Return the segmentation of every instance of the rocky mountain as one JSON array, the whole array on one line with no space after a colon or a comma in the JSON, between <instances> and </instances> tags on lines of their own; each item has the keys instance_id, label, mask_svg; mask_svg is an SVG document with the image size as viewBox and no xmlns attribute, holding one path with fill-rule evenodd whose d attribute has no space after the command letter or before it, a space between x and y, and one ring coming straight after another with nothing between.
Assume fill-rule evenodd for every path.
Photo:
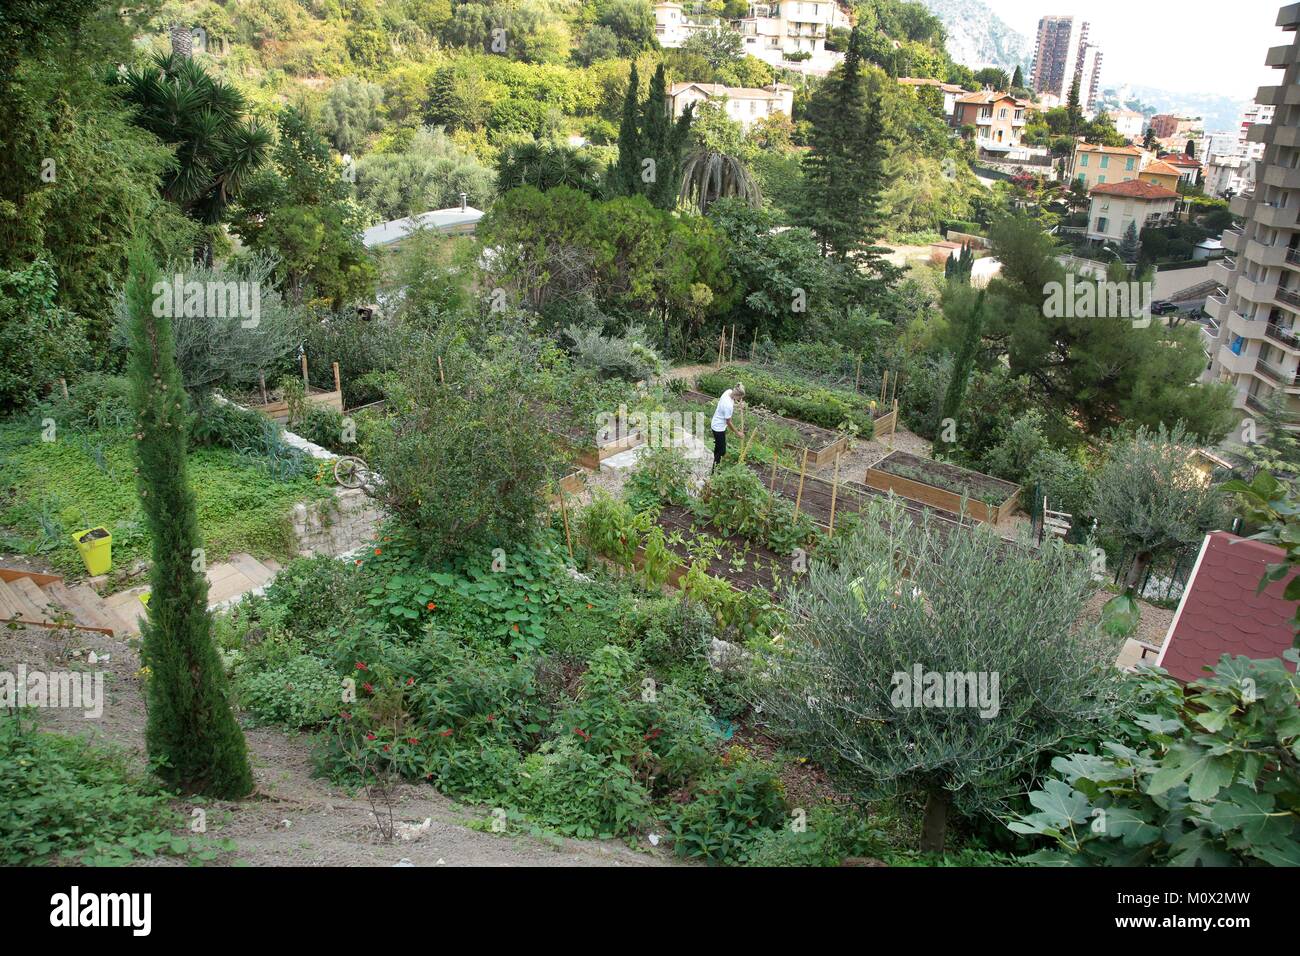
<instances>
[{"instance_id":1,"label":"rocky mountain","mask_svg":"<svg viewBox=\"0 0 1300 956\"><path fill-rule=\"evenodd\" d=\"M1003 68L1009 72L1019 65L1027 72L1033 52L1031 40L1008 25L982 0L921 0L922 4L943 20L947 34L947 49L951 57L958 62L974 68L993 65Z\"/></svg>"}]
</instances>

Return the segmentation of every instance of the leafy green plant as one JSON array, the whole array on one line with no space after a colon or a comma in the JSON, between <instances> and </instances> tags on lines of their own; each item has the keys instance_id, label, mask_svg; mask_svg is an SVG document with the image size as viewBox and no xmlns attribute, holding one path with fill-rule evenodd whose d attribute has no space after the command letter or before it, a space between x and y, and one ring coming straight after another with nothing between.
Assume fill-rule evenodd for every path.
<instances>
[{"instance_id":1,"label":"leafy green plant","mask_svg":"<svg viewBox=\"0 0 1300 956\"><path fill-rule=\"evenodd\" d=\"M683 806L672 821L675 849L678 854L716 864L745 862L750 849L762 831L777 828L785 822L785 806L781 784L769 767L752 757L743 747L733 747L727 754L715 774L703 780L694 792L692 801Z\"/></svg>"},{"instance_id":2,"label":"leafy green plant","mask_svg":"<svg viewBox=\"0 0 1300 956\"><path fill-rule=\"evenodd\" d=\"M1155 704L1133 718L1139 731L1124 739L1103 741L1100 753L1081 753L1052 760L1053 775L1028 796L1034 810L1007 823L1014 832L1045 837L1056 845L1029 856L1026 861L1043 865L1154 866L1300 866L1300 772L1294 755L1300 738L1300 683L1281 661L1223 656L1212 674L1183 688L1164 674L1141 676ZM1300 658L1294 648L1283 656L1294 665Z\"/></svg>"},{"instance_id":3,"label":"leafy green plant","mask_svg":"<svg viewBox=\"0 0 1300 956\"><path fill-rule=\"evenodd\" d=\"M628 477L623 490L624 498L632 509L638 513L656 505L669 504L684 506L689 502L694 481L693 471L690 463L678 448L666 447L652 447L643 452Z\"/></svg>"}]
</instances>

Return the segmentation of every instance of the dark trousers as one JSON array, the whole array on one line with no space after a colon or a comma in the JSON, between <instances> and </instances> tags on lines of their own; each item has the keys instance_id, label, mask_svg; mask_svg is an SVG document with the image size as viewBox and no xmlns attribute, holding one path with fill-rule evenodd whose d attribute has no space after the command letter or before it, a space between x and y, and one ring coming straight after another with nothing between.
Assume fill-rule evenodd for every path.
<instances>
[{"instance_id":1,"label":"dark trousers","mask_svg":"<svg viewBox=\"0 0 1300 956\"><path fill-rule=\"evenodd\" d=\"M715 469L726 453L726 430L719 431L713 430L714 444L714 455L713 460Z\"/></svg>"}]
</instances>

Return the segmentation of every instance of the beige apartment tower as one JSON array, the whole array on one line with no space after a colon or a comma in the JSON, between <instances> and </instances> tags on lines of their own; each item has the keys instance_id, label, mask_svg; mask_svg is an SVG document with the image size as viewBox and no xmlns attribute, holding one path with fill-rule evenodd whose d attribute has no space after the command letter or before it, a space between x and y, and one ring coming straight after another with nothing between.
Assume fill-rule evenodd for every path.
<instances>
[{"instance_id":1,"label":"beige apartment tower","mask_svg":"<svg viewBox=\"0 0 1300 956\"><path fill-rule=\"evenodd\" d=\"M1230 256L1213 264L1211 274L1221 285L1207 300L1206 309L1210 317L1203 332L1210 361L1206 379L1231 383L1236 389L1236 404L1246 416L1256 416L1270 396L1281 395L1289 413L1288 430L1300 431L1300 175L1300 3L1296 3L1280 9L1276 24L1293 35L1291 43L1269 49L1265 64L1281 71L1278 85L1259 87L1257 103L1276 108L1271 122L1252 125L1247 132L1248 141L1264 144L1253 191L1231 199L1230 210L1246 220L1243 227L1226 230L1222 240Z\"/></svg>"}]
</instances>

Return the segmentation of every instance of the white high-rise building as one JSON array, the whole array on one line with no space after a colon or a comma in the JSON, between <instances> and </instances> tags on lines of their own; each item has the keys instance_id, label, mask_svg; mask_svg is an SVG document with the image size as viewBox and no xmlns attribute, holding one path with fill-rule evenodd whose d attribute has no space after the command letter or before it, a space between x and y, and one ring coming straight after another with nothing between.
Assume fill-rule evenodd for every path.
<instances>
[{"instance_id":1,"label":"white high-rise building","mask_svg":"<svg viewBox=\"0 0 1300 956\"><path fill-rule=\"evenodd\" d=\"M1102 56L1100 48L1089 39L1090 24L1070 16L1047 16L1040 19L1036 36L1034 57L1030 75L1030 82L1035 92L1053 97L1060 103L1067 103L1072 84L1078 79L1080 108L1086 113L1092 113L1100 96L1100 75Z\"/></svg>"}]
</instances>

